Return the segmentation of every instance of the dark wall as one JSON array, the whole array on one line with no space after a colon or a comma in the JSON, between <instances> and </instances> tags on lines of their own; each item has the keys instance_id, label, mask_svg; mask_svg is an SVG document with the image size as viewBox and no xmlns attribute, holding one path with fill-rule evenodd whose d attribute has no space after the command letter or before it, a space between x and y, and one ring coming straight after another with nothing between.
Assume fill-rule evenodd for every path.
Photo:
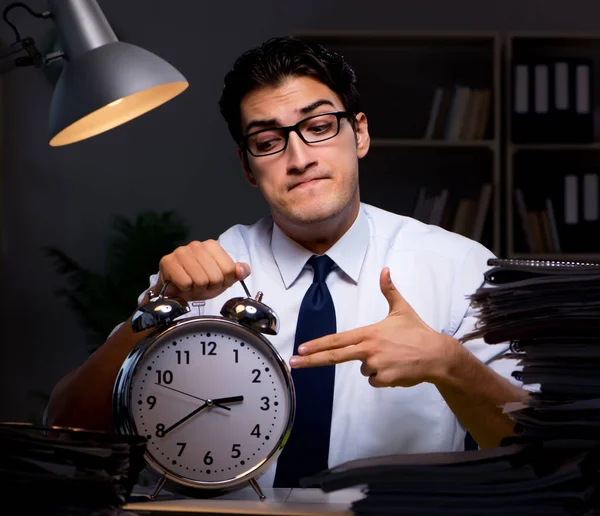
<instances>
[{"instance_id":1,"label":"dark wall","mask_svg":"<svg viewBox=\"0 0 600 516\"><path fill-rule=\"evenodd\" d=\"M86 266L102 272L112 215L132 217L144 210L178 210L192 230L193 239L213 238L235 222L250 223L267 211L258 193L244 182L234 149L217 107L223 76L239 53L267 38L307 29L384 30L571 30L594 31L600 26L600 4L595 0L565 2L561 0L483 0L360 1L356 0L285 2L270 0L215 2L184 0L99 0L119 39L142 46L168 60L189 79L191 86L183 95L130 123L86 141L60 148L48 147L46 127L52 88L40 70L31 68L14 71L2 77L1 237L0 382L0 420L26 420L39 413L44 405L31 394L36 390L48 394L60 377L87 357L84 332L74 315L54 293L63 282L41 251L42 246L57 246ZM24 10L14 10L10 18L23 33L42 41L52 22L32 18ZM0 37L3 43L12 42L12 31L2 23ZM46 10L45 1L31 0L26 3L36 10ZM9 3L0 0L1 9Z\"/></svg>"}]
</instances>

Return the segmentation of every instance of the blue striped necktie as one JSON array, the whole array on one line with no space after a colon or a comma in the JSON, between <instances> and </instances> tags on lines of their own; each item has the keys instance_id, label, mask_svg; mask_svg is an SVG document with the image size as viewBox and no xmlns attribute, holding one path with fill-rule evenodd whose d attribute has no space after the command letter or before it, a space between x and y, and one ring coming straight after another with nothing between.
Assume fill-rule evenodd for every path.
<instances>
[{"instance_id":1,"label":"blue striped necktie","mask_svg":"<svg viewBox=\"0 0 600 516\"><path fill-rule=\"evenodd\" d=\"M291 370L296 396L296 413L291 435L278 459L274 487L298 487L300 479L327 469L330 437L335 371L335 365ZM327 255L311 257L308 262L314 270L314 278L302 301L298 317L293 355L297 355L298 346L303 343L327 335L336 333L336 320L334 304L325 280L335 263Z\"/></svg>"}]
</instances>

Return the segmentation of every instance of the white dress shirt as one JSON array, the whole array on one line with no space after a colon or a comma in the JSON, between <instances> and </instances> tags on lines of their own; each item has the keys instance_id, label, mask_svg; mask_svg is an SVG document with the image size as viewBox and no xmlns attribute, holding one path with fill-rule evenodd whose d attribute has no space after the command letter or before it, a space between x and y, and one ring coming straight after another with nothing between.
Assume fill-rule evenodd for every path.
<instances>
[{"instance_id":1,"label":"white dress shirt","mask_svg":"<svg viewBox=\"0 0 600 516\"><path fill-rule=\"evenodd\" d=\"M394 285L427 325L437 331L458 338L472 330L477 320L467 297L482 284L488 259L495 256L479 243L454 233L362 203L357 219L344 236L326 253L337 264L326 279L335 305L338 333L379 322L388 315L389 306L380 289L379 280L382 269L388 265ZM349 460L380 455L464 450L465 431L433 384L424 383L408 388L373 388L360 372L361 362L353 361L336 366L329 460L329 468ZM263 301L278 314L280 322L279 334L268 337L287 363L292 355L296 322L302 298L312 281L312 269L305 263L313 254L289 238L274 224L271 217L265 217L252 226L236 225L221 235L218 241L235 262L247 262L253 270L245 282L253 296L259 290L264 293ZM510 376L516 365L515 360L500 357L508 348L507 344L488 345L480 339L464 344L474 355L516 385L521 385ZM223 294L209 301L188 315L217 315L227 299L245 295L241 284L237 283ZM258 481L265 487L272 486L275 469L275 464ZM154 284L157 274L149 279Z\"/></svg>"}]
</instances>

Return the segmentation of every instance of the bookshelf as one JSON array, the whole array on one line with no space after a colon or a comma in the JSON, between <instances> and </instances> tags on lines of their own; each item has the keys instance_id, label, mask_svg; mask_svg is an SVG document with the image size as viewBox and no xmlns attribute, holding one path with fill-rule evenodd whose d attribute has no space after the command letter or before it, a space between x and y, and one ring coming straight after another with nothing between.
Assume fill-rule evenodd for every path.
<instances>
[{"instance_id":1,"label":"bookshelf","mask_svg":"<svg viewBox=\"0 0 600 516\"><path fill-rule=\"evenodd\" d=\"M360 165L361 200L393 212L411 216L467 235L480 241L494 252L499 253L502 240L500 203L502 180L501 116L500 95L502 70L501 37L497 32L335 31L297 31L293 36L322 44L327 48L343 55L357 73L362 106L369 122L371 149Z\"/></svg>"},{"instance_id":2,"label":"bookshelf","mask_svg":"<svg viewBox=\"0 0 600 516\"><path fill-rule=\"evenodd\" d=\"M595 104L600 97L600 35L557 33L508 33L505 39L505 94L504 113L506 141L505 149L506 255L513 258L547 259L577 261L600 261L600 222L598 218L598 206L600 166L600 138L594 128L598 126L598 109Z\"/></svg>"}]
</instances>

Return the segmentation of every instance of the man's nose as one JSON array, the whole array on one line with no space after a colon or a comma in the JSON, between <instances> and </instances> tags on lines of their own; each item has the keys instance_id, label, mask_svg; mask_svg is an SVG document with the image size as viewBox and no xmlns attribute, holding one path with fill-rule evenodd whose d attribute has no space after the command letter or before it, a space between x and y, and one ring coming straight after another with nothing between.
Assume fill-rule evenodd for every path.
<instances>
[{"instance_id":1,"label":"man's nose","mask_svg":"<svg viewBox=\"0 0 600 516\"><path fill-rule=\"evenodd\" d=\"M312 151L309 145L305 143L297 133L293 131L290 131L286 152L288 163L287 167L289 171L299 171L301 172L309 168L317 161L312 156Z\"/></svg>"}]
</instances>

